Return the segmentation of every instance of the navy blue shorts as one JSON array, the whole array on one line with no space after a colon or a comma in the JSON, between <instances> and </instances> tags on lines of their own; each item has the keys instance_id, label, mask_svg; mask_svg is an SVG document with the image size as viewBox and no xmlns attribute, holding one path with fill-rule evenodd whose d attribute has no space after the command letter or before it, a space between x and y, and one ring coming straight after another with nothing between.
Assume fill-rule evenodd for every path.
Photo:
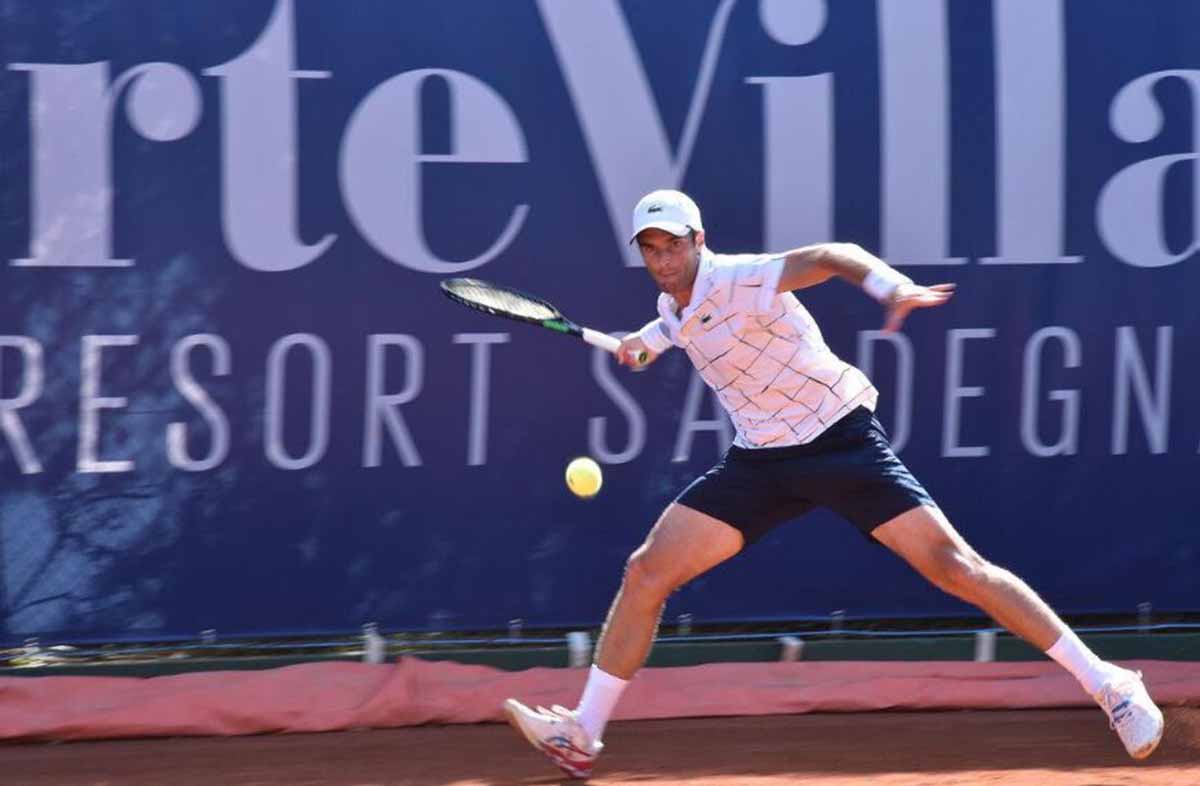
<instances>
[{"instance_id":1,"label":"navy blue shorts","mask_svg":"<svg viewBox=\"0 0 1200 786\"><path fill-rule=\"evenodd\" d=\"M746 546L756 541L777 526L821 506L839 514L872 540L870 533L880 525L913 508L934 503L931 497L893 452L884 429L869 409L860 406L840 419L810 443L777 448L748 449L732 446L718 464L691 484L674 501L732 525L742 532Z\"/></svg>"}]
</instances>

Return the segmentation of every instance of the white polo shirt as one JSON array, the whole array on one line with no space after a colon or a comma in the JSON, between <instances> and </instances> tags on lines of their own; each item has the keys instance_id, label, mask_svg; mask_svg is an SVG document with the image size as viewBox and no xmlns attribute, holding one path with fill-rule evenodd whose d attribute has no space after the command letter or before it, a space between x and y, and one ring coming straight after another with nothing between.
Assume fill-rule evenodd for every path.
<instances>
[{"instance_id":1,"label":"white polo shirt","mask_svg":"<svg viewBox=\"0 0 1200 786\"><path fill-rule=\"evenodd\" d=\"M660 294L657 305L661 320L658 325L670 342L685 350L706 383L715 391L737 430L735 445L746 448L778 447L808 443L852 409L862 405L874 411L878 394L866 375L834 354L826 344L816 322L792 293L776 293L784 262L784 256L716 254L704 249L689 305L680 312L675 299L666 293Z\"/></svg>"}]
</instances>

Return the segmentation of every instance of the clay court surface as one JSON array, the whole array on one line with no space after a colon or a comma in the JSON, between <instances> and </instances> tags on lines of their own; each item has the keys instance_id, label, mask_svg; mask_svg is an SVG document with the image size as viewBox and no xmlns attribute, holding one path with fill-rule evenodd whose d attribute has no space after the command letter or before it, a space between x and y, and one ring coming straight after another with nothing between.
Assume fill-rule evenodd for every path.
<instances>
[{"instance_id":1,"label":"clay court surface","mask_svg":"<svg viewBox=\"0 0 1200 786\"><path fill-rule=\"evenodd\" d=\"M1197 786L1200 782L1200 709L1170 709L1164 743L1150 760L1139 765L1126 757L1098 709L828 714L615 722L606 734L608 747L590 784L722 784L744 786L877 784L884 786ZM482 784L552 784L562 782L555 770L502 723L306 734L0 745L0 782L17 786L459 786Z\"/></svg>"}]
</instances>

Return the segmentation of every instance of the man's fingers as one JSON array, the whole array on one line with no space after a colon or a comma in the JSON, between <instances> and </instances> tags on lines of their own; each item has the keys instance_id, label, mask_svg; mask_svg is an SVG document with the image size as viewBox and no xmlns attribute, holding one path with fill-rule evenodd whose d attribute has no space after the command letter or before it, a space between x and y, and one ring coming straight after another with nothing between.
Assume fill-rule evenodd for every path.
<instances>
[{"instance_id":1,"label":"man's fingers","mask_svg":"<svg viewBox=\"0 0 1200 786\"><path fill-rule=\"evenodd\" d=\"M882 332L890 333L899 330L909 312L917 308L931 307L941 305L947 302L953 294L956 287L954 283L944 283L925 287L918 287L895 298L888 311Z\"/></svg>"},{"instance_id":2,"label":"man's fingers","mask_svg":"<svg viewBox=\"0 0 1200 786\"><path fill-rule=\"evenodd\" d=\"M909 308L939 305L946 302L950 299L952 292L942 291L935 291L931 288L923 291L904 296L897 300L897 305L902 305Z\"/></svg>"},{"instance_id":3,"label":"man's fingers","mask_svg":"<svg viewBox=\"0 0 1200 786\"><path fill-rule=\"evenodd\" d=\"M616 353L616 358L619 364L637 369L644 365L638 361L639 355L644 352L649 358L649 352L643 347L634 344L632 345L624 345L619 348Z\"/></svg>"}]
</instances>

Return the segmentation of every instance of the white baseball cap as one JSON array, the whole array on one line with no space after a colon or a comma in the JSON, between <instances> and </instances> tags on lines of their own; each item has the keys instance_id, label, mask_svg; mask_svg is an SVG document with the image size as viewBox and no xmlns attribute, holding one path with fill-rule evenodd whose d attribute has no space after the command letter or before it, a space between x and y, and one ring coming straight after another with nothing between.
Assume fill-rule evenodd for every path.
<instances>
[{"instance_id":1,"label":"white baseball cap","mask_svg":"<svg viewBox=\"0 0 1200 786\"><path fill-rule=\"evenodd\" d=\"M678 190L656 190L644 196L636 205L633 212L633 231L630 239L631 243L643 229L657 228L679 237L686 235L691 231L703 231L699 208L691 198Z\"/></svg>"}]
</instances>

